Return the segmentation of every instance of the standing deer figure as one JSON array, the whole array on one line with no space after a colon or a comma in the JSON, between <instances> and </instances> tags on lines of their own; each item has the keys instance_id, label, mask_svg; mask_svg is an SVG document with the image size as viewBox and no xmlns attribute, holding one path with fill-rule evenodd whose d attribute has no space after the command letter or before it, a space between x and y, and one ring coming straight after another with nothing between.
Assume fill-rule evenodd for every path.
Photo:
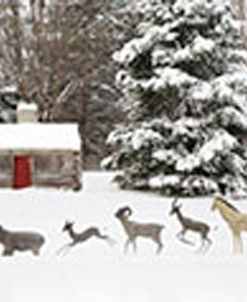
<instances>
[{"instance_id":1,"label":"standing deer figure","mask_svg":"<svg viewBox=\"0 0 247 302\"><path fill-rule=\"evenodd\" d=\"M72 240L72 242L61 247L58 251L58 253L64 253L69 251L69 249L76 245L80 243L82 243L93 237L108 241L110 243L114 242L107 236L106 235L102 235L97 227L90 227L83 231L84 232L76 233L73 229L74 224L73 222L69 222L67 221L64 226L62 230L63 231L68 233Z\"/></svg>"},{"instance_id":2,"label":"standing deer figure","mask_svg":"<svg viewBox=\"0 0 247 302\"><path fill-rule=\"evenodd\" d=\"M233 251L236 253L243 253L243 245L242 238L241 236L243 232L247 232L247 213L243 213L239 211L236 207L227 201L223 196L219 195L217 195L214 199L212 206L212 211L217 210L218 210L222 217L225 221L229 227L232 234L233 242Z\"/></svg>"},{"instance_id":3,"label":"standing deer figure","mask_svg":"<svg viewBox=\"0 0 247 302\"><path fill-rule=\"evenodd\" d=\"M179 221L182 226L182 230L177 234L177 237L183 242L188 244L192 244L192 242L184 238L187 231L190 231L195 232L200 234L202 242L201 248L205 247L209 247L212 243L211 239L208 238L208 234L210 230L210 227L206 223L198 221L196 221L190 218L186 217L182 214L181 209L182 205L177 203L177 199L175 199L172 203L172 208L170 212L170 216L171 215L175 214L177 217Z\"/></svg>"},{"instance_id":4,"label":"standing deer figure","mask_svg":"<svg viewBox=\"0 0 247 302\"><path fill-rule=\"evenodd\" d=\"M4 256L11 256L13 255L15 251L29 251L33 252L34 255L39 255L39 252L41 247L44 243L45 242L45 238L40 234L34 232L12 231L7 230L1 226L0 227L0 243L4 246L3 255Z\"/></svg>"},{"instance_id":5,"label":"standing deer figure","mask_svg":"<svg viewBox=\"0 0 247 302\"><path fill-rule=\"evenodd\" d=\"M144 237L149 238L155 242L158 246L157 253L160 253L163 247L163 245L161 241L161 232L164 227L163 225L151 223L139 223L129 220L130 215L132 214L132 209L128 206L127 206L120 208L115 214L115 215L120 221L121 222L127 236L127 240L125 244L125 252L127 252L128 246L131 242L132 244L135 252L137 248L136 243L137 236L138 237Z\"/></svg>"}]
</instances>

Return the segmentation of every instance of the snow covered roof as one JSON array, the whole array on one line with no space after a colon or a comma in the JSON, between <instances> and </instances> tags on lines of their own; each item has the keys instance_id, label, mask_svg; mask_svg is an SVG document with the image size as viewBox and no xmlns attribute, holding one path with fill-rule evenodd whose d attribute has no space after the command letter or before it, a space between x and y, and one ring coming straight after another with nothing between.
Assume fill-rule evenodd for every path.
<instances>
[{"instance_id":1,"label":"snow covered roof","mask_svg":"<svg viewBox=\"0 0 247 302\"><path fill-rule=\"evenodd\" d=\"M8 93L12 94L13 92L13 94L18 92L17 87L13 85L8 85L10 86L5 86L1 88L0 89L0 94L4 94Z\"/></svg>"},{"instance_id":2,"label":"snow covered roof","mask_svg":"<svg viewBox=\"0 0 247 302\"><path fill-rule=\"evenodd\" d=\"M25 123L21 124L0 124L0 150L57 150L71 150L80 151L80 139L77 124L71 124L35 123Z\"/></svg>"},{"instance_id":3,"label":"snow covered roof","mask_svg":"<svg viewBox=\"0 0 247 302\"><path fill-rule=\"evenodd\" d=\"M30 103L20 102L17 107L18 112L19 111L24 110L37 111L38 109L37 104L33 103Z\"/></svg>"}]
</instances>

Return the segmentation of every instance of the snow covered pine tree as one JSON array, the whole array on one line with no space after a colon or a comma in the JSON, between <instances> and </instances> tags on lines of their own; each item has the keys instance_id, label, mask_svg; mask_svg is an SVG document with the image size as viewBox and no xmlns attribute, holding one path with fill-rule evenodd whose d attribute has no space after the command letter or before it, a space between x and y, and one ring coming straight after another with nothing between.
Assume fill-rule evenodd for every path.
<instances>
[{"instance_id":1,"label":"snow covered pine tree","mask_svg":"<svg viewBox=\"0 0 247 302\"><path fill-rule=\"evenodd\" d=\"M121 171L116 178L122 188L157 190L168 196L177 194L185 196L202 195L220 191L226 193L247 194L247 156L244 141L247 131L247 52L244 50L229 2L225 0L180 0L174 1L144 0L138 2L142 20L137 29L138 36L126 43L122 49L114 54L115 61L120 64L121 68L117 75L117 83L123 92L122 103L126 112L127 119L125 125L120 125L108 136L108 142L115 151L103 161L103 166Z\"/></svg>"}]
</instances>

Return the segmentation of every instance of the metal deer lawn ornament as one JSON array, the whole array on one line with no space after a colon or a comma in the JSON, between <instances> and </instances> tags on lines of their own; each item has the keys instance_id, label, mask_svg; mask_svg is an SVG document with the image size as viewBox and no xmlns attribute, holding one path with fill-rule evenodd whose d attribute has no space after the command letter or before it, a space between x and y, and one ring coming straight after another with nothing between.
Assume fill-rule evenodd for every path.
<instances>
[{"instance_id":1,"label":"metal deer lawn ornament","mask_svg":"<svg viewBox=\"0 0 247 302\"><path fill-rule=\"evenodd\" d=\"M242 213L234 206L227 201L221 196L215 196L212 206L212 210L218 210L224 220L225 220L231 231L233 239L233 251L237 253L243 253L243 245L242 241L241 234L243 231L247 232L247 214Z\"/></svg>"},{"instance_id":2,"label":"metal deer lawn ornament","mask_svg":"<svg viewBox=\"0 0 247 302\"><path fill-rule=\"evenodd\" d=\"M74 247L74 246L84 242L94 237L103 240L107 241L110 245L111 244L115 242L109 237L105 235L102 235L97 227L90 227L79 233L76 233L73 228L74 224L73 222L69 222L67 221L64 226L63 229L64 232L68 232L69 235L72 240L72 242L67 244L63 246L58 250L58 254L62 253L64 254L68 252L70 248Z\"/></svg>"},{"instance_id":3,"label":"metal deer lawn ornament","mask_svg":"<svg viewBox=\"0 0 247 302\"><path fill-rule=\"evenodd\" d=\"M182 214L181 209L182 205L178 203L177 198L175 198L175 199L172 203L172 207L170 212L170 216L171 215L175 214L177 217L179 221L182 226L182 230L177 234L178 238L183 242L188 244L192 244L192 242L184 238L187 231L191 231L194 232L199 233L201 238L202 243L200 249L206 248L206 249L211 245L212 241L208 238L208 234L210 231L210 226L207 224L203 222L199 221L186 217Z\"/></svg>"}]
</instances>

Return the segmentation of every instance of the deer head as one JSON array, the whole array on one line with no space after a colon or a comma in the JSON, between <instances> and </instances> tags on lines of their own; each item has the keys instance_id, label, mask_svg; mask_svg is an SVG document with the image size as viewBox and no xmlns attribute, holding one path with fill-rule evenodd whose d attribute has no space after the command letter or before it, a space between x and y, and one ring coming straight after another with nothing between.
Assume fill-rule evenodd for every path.
<instances>
[{"instance_id":1,"label":"deer head","mask_svg":"<svg viewBox=\"0 0 247 302\"><path fill-rule=\"evenodd\" d=\"M171 208L170 215L172 215L178 212L182 206L182 204L178 204L178 198L176 197L173 201L171 205Z\"/></svg>"},{"instance_id":2,"label":"deer head","mask_svg":"<svg viewBox=\"0 0 247 302\"><path fill-rule=\"evenodd\" d=\"M72 222L66 221L64 226L62 230L62 231L66 231L72 228L74 224L74 222Z\"/></svg>"},{"instance_id":3,"label":"deer head","mask_svg":"<svg viewBox=\"0 0 247 302\"><path fill-rule=\"evenodd\" d=\"M129 206L125 206L125 207L120 208L115 214L116 217L120 219L120 218L124 217L128 217L133 213L130 207Z\"/></svg>"}]
</instances>

